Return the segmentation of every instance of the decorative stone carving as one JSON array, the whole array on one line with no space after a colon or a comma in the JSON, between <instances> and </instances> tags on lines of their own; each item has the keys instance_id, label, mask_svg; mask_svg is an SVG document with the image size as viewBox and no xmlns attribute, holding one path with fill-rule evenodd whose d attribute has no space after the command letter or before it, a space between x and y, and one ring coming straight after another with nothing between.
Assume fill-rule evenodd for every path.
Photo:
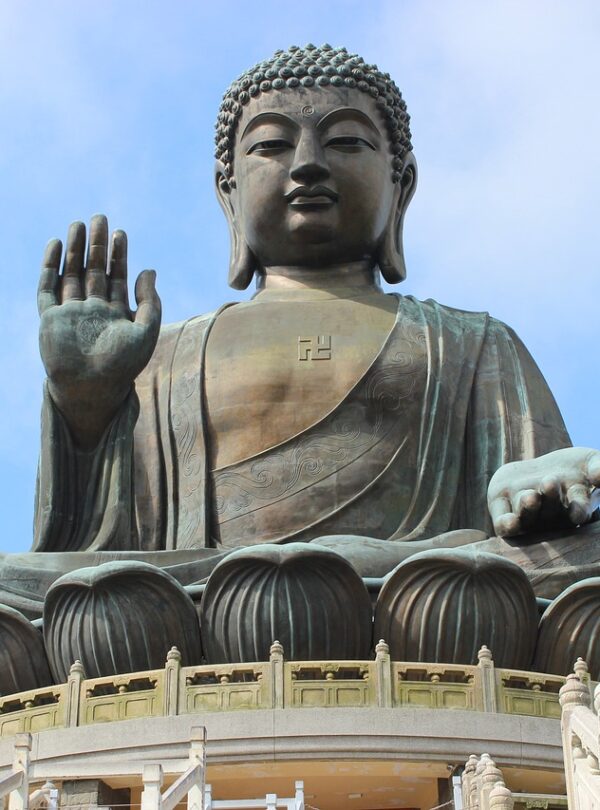
<instances>
[{"instance_id":1,"label":"decorative stone carving","mask_svg":"<svg viewBox=\"0 0 600 810\"><path fill-rule=\"evenodd\" d=\"M561 675L566 675L570 673L577 658L581 657L587 663L592 680L598 680L600 676L600 577L586 579L567 588L545 611L540 622L538 638L534 661L534 670Z\"/></svg>"},{"instance_id":2,"label":"decorative stone carving","mask_svg":"<svg viewBox=\"0 0 600 810\"><path fill-rule=\"evenodd\" d=\"M386 638L394 660L471 664L477 661L477 651L484 644L493 650L496 664L503 667L527 668L533 656L537 626L537 611L534 593L524 572L512 562L491 554L463 549L426 551L416 554L398 566L385 582L376 605L374 634L376 638Z\"/></svg>"},{"instance_id":3,"label":"decorative stone carving","mask_svg":"<svg viewBox=\"0 0 600 810\"><path fill-rule=\"evenodd\" d=\"M48 664L41 633L21 612L7 606L0 605L0 694L5 695L46 686L54 683Z\"/></svg>"},{"instance_id":4,"label":"decorative stone carving","mask_svg":"<svg viewBox=\"0 0 600 810\"><path fill-rule=\"evenodd\" d=\"M71 663L77 659L81 661L88 677L94 677L159 668L163 667L166 654L175 644L181 652L184 664L198 664L201 660L201 646L198 622L194 604L181 585L165 572L147 563L127 561L119 561L77 570L58 579L49 590L44 609L44 635L52 672L59 682L66 681Z\"/></svg>"},{"instance_id":5,"label":"decorative stone carving","mask_svg":"<svg viewBox=\"0 0 600 810\"><path fill-rule=\"evenodd\" d=\"M290 660L346 659L363 659L369 656L371 646L372 612L369 594L362 580L349 563L335 553L314 544L288 544L283 546L261 545L235 552L219 564L209 579L200 607L201 625L206 658L211 663L260 661L268 659L270 644L277 638L281 643Z\"/></svg>"}]
</instances>

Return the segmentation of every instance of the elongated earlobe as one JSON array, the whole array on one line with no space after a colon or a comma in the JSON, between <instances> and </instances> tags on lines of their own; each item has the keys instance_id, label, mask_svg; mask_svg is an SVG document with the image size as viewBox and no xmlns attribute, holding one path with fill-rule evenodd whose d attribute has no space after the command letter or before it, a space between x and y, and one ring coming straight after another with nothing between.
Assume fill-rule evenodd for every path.
<instances>
[{"instance_id":1,"label":"elongated earlobe","mask_svg":"<svg viewBox=\"0 0 600 810\"><path fill-rule=\"evenodd\" d=\"M402 232L402 217L399 218L395 212L394 216L388 226L378 251L377 262L381 273L386 282L393 284L402 282L406 277L406 268L403 251Z\"/></svg>"},{"instance_id":2,"label":"elongated earlobe","mask_svg":"<svg viewBox=\"0 0 600 810\"><path fill-rule=\"evenodd\" d=\"M222 165L217 161L216 180L216 190L218 199L227 219L230 237L230 258L228 283L233 289L244 290L249 286L255 273L258 269L258 265L252 252L246 243L238 226L231 197L231 185L225 176Z\"/></svg>"},{"instance_id":3,"label":"elongated earlobe","mask_svg":"<svg viewBox=\"0 0 600 810\"><path fill-rule=\"evenodd\" d=\"M254 255L243 238L232 223L230 226L230 233L231 247L228 282L233 289L244 290L249 286L258 267Z\"/></svg>"},{"instance_id":4,"label":"elongated earlobe","mask_svg":"<svg viewBox=\"0 0 600 810\"><path fill-rule=\"evenodd\" d=\"M378 249L377 257L377 263L385 281L391 284L399 283L406 278L406 268L403 249L403 227L405 213L416 188L417 174L416 162L413 155L409 153L406 159L401 179L398 183L398 201L391 212L389 222Z\"/></svg>"}]
</instances>

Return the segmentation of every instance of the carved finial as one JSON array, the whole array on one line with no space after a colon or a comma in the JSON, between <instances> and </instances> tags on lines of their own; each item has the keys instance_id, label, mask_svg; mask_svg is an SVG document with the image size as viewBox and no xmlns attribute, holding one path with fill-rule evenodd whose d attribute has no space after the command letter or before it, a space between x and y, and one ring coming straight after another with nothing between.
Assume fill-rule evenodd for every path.
<instances>
[{"instance_id":1,"label":"carved finial","mask_svg":"<svg viewBox=\"0 0 600 810\"><path fill-rule=\"evenodd\" d=\"M284 650L282 645L279 641L275 640L272 644L270 648L270 658L271 660L275 659L279 659L283 658L284 654Z\"/></svg>"},{"instance_id":2,"label":"carved finial","mask_svg":"<svg viewBox=\"0 0 600 810\"><path fill-rule=\"evenodd\" d=\"M81 661L77 658L71 666L69 672L69 676L80 675L85 678L85 673L83 665Z\"/></svg>"},{"instance_id":3,"label":"carved finial","mask_svg":"<svg viewBox=\"0 0 600 810\"><path fill-rule=\"evenodd\" d=\"M492 653L490 649L484 644L479 650L477 656L478 654L478 659L479 663L483 663L483 664L492 662Z\"/></svg>"},{"instance_id":4,"label":"carved finial","mask_svg":"<svg viewBox=\"0 0 600 810\"><path fill-rule=\"evenodd\" d=\"M478 762L478 758L475 754L471 754L468 758L465 765L464 774L470 775L475 773Z\"/></svg>"},{"instance_id":5,"label":"carved finial","mask_svg":"<svg viewBox=\"0 0 600 810\"><path fill-rule=\"evenodd\" d=\"M382 638L375 647L376 657L378 659L389 656L390 651L389 646Z\"/></svg>"},{"instance_id":6,"label":"carved finial","mask_svg":"<svg viewBox=\"0 0 600 810\"><path fill-rule=\"evenodd\" d=\"M498 781L490 793L489 798L489 804L490 810L511 810L514 805L514 800L511 792L505 785L503 781Z\"/></svg>"},{"instance_id":7,"label":"carved finial","mask_svg":"<svg viewBox=\"0 0 600 810\"><path fill-rule=\"evenodd\" d=\"M481 776L482 780L482 785L485 784L494 786L499 782L503 781L502 773L493 760L489 759L485 767Z\"/></svg>"},{"instance_id":8,"label":"carved finial","mask_svg":"<svg viewBox=\"0 0 600 810\"><path fill-rule=\"evenodd\" d=\"M586 662L579 656L573 667L574 672L577 676L583 682L587 682L589 678L589 670Z\"/></svg>"},{"instance_id":9,"label":"carved finial","mask_svg":"<svg viewBox=\"0 0 600 810\"><path fill-rule=\"evenodd\" d=\"M176 646L173 646L169 651L166 658L167 662L172 661L176 661L180 662L182 657L180 652Z\"/></svg>"},{"instance_id":10,"label":"carved finial","mask_svg":"<svg viewBox=\"0 0 600 810\"><path fill-rule=\"evenodd\" d=\"M568 675L565 683L561 688L559 694L559 702L563 710L567 707L579 705L590 706L590 697L589 690L575 673Z\"/></svg>"},{"instance_id":11,"label":"carved finial","mask_svg":"<svg viewBox=\"0 0 600 810\"><path fill-rule=\"evenodd\" d=\"M490 762L494 765L493 761L488 753L483 753L479 759L476 768L476 775L478 776L482 775L485 769Z\"/></svg>"}]
</instances>

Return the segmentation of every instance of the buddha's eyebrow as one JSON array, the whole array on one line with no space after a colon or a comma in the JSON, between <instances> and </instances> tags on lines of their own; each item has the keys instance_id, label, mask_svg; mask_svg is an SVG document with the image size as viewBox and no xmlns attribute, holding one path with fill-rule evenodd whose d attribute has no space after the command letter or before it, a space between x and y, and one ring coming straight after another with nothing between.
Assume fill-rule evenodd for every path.
<instances>
[{"instance_id":1,"label":"buddha's eyebrow","mask_svg":"<svg viewBox=\"0 0 600 810\"><path fill-rule=\"evenodd\" d=\"M378 127L368 115L360 110L353 108L343 107L334 110L324 115L317 124L317 128L321 130L335 123L339 120L357 120L367 126L375 134L381 138L381 133Z\"/></svg>"},{"instance_id":2,"label":"buddha's eyebrow","mask_svg":"<svg viewBox=\"0 0 600 810\"><path fill-rule=\"evenodd\" d=\"M297 125L292 118L280 113L268 111L259 114L252 118L245 128L241 136L240 140L244 138L251 131L258 126L265 123L277 123L286 125L295 129L297 129Z\"/></svg>"}]
</instances>

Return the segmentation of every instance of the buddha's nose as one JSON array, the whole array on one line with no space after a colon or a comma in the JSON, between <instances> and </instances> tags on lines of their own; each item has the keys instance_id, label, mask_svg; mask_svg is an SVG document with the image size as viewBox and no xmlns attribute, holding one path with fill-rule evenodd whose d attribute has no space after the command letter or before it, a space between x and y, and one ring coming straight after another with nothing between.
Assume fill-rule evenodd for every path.
<instances>
[{"instance_id":1,"label":"buddha's nose","mask_svg":"<svg viewBox=\"0 0 600 810\"><path fill-rule=\"evenodd\" d=\"M329 177L330 172L322 145L316 132L307 131L303 133L297 144L293 163L289 174L293 180L300 183L311 184L321 181Z\"/></svg>"}]
</instances>

